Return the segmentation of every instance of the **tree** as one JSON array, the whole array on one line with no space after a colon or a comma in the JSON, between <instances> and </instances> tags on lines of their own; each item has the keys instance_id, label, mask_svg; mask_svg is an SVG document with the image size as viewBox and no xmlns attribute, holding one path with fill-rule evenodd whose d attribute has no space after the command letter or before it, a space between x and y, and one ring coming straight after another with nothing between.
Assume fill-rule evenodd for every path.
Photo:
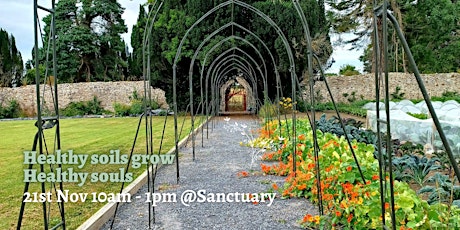
<instances>
[{"instance_id":1,"label":"tree","mask_svg":"<svg viewBox=\"0 0 460 230\"><path fill-rule=\"evenodd\" d=\"M358 75L360 74L359 71L357 71L355 66L347 64L347 65L342 66L339 71L340 76L341 75L348 76Z\"/></svg>"},{"instance_id":2,"label":"tree","mask_svg":"<svg viewBox=\"0 0 460 230\"><path fill-rule=\"evenodd\" d=\"M425 1L408 2L403 5L404 15L405 13L404 21L406 32L408 42L419 69L423 73L450 72L457 72L460 68L460 60L459 56L460 50L460 4L450 0L423 0Z\"/></svg>"},{"instance_id":3,"label":"tree","mask_svg":"<svg viewBox=\"0 0 460 230\"><path fill-rule=\"evenodd\" d=\"M119 35L128 31L121 16L124 10L117 1L99 0L61 0L57 3L55 12L56 22L56 34L57 64L58 78L63 82L102 81L120 80L124 79L123 74L124 70L127 66L125 44ZM43 19L45 25L45 38L49 37L51 21L51 14ZM45 39L45 44L40 50L40 63L45 64L45 55L49 41ZM50 62L47 66L51 66Z\"/></svg>"},{"instance_id":4,"label":"tree","mask_svg":"<svg viewBox=\"0 0 460 230\"><path fill-rule=\"evenodd\" d=\"M132 53L131 53L128 61L129 65L129 74L138 78L143 75L143 71L142 67L143 61L142 50L143 42L144 30L147 24L147 14L143 5L139 5L139 13L138 17L137 22L132 28L131 39L131 46L133 49Z\"/></svg>"},{"instance_id":5,"label":"tree","mask_svg":"<svg viewBox=\"0 0 460 230\"><path fill-rule=\"evenodd\" d=\"M0 87L9 87L18 85L20 81L23 74L23 62L21 54L16 48L15 39L13 35L9 35L6 31L0 28Z\"/></svg>"},{"instance_id":6,"label":"tree","mask_svg":"<svg viewBox=\"0 0 460 230\"><path fill-rule=\"evenodd\" d=\"M332 24L333 31L337 33L351 33L355 36L353 38L342 42L352 45L352 49L366 47L370 38L371 48L375 46L373 34L374 28L373 24L374 12L374 0L327 0L327 2L332 9L328 12L328 17ZM377 18L376 22L380 53L379 71L383 71L383 27L381 18ZM388 0L390 7L397 18L402 29L404 29L402 22L402 14L398 2L399 0ZM368 62L372 67L372 71L375 71L375 64L374 56L370 54ZM388 47L397 53L401 49L398 43L395 43L393 47ZM404 71L406 67L404 56L402 56ZM377 5L381 4L383 0L376 0ZM396 37L394 30L392 36ZM394 55L394 58L398 58L398 55ZM392 37L388 36L390 41Z\"/></svg>"},{"instance_id":7,"label":"tree","mask_svg":"<svg viewBox=\"0 0 460 230\"><path fill-rule=\"evenodd\" d=\"M399 10L402 17L399 23L405 28L405 36L418 67L422 73L448 72L456 72L460 67L460 60L457 55L460 51L460 28L459 19L460 5L454 3L450 0L434 0L414 1L398 0ZM396 37L393 27L389 25L389 70L407 72L407 57L403 52L398 39ZM373 48L371 44L364 52L360 59L364 64L364 70L370 72L373 56L372 52Z\"/></svg>"}]
</instances>

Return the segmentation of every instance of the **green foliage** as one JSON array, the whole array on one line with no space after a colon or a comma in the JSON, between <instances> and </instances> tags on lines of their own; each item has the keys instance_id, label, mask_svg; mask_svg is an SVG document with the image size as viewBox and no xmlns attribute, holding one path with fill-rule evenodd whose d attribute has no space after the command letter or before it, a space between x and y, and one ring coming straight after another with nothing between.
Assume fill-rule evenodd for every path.
<instances>
[{"instance_id":1,"label":"green foliage","mask_svg":"<svg viewBox=\"0 0 460 230\"><path fill-rule=\"evenodd\" d=\"M269 102L265 102L265 104L260 108L259 113L258 112L259 117L264 118L274 118L278 116L278 106L268 101Z\"/></svg>"},{"instance_id":2,"label":"green foliage","mask_svg":"<svg viewBox=\"0 0 460 230\"><path fill-rule=\"evenodd\" d=\"M129 74L134 77L139 78L143 75L142 64L143 63L142 52L143 38L145 30L145 26L147 25L147 14L143 5L139 5L139 13L138 17L137 22L132 28L131 39L131 44L133 51L131 55L128 60L129 70Z\"/></svg>"},{"instance_id":3,"label":"green foliage","mask_svg":"<svg viewBox=\"0 0 460 230\"><path fill-rule=\"evenodd\" d=\"M9 118L15 118L19 116L20 114L20 107L16 100L11 100L7 106L2 106L0 103L0 119Z\"/></svg>"},{"instance_id":4,"label":"green foliage","mask_svg":"<svg viewBox=\"0 0 460 230\"><path fill-rule=\"evenodd\" d=\"M424 120L428 119L428 115L423 113L413 113L407 112L407 114L413 117Z\"/></svg>"},{"instance_id":5,"label":"green foliage","mask_svg":"<svg viewBox=\"0 0 460 230\"><path fill-rule=\"evenodd\" d=\"M131 113L131 107L128 105L123 104L119 103L114 103L113 108L114 106L114 111L116 116L129 116Z\"/></svg>"},{"instance_id":6,"label":"green foliage","mask_svg":"<svg viewBox=\"0 0 460 230\"><path fill-rule=\"evenodd\" d=\"M177 77L176 81L178 109L184 111L189 103L189 84L188 73L191 59L195 53L195 49L203 42L205 36L218 29L232 20L247 29L255 33L268 46L269 52L255 37L237 26L229 27L221 31L204 45L192 67L195 71L204 66L208 67L217 56L232 47L239 47L253 57L258 56L255 49L240 39L231 39L218 46L213 52L208 52L222 39L233 35L245 39L254 45L264 59L264 63L273 63L269 53L273 54L279 72L283 92L291 91L291 64L283 42L266 20L250 10L236 4L232 4L220 9L209 15L189 32L181 50L181 55L177 61ZM166 98L172 99L172 80L171 71L178 47L184 35L194 22L223 1L214 1L190 0L188 1L175 1L165 2L157 17L151 36L152 41L151 48L152 85L165 89ZM287 39L287 45L295 49L295 71L298 77L302 75L307 66L304 37L304 33L297 12L290 1L262 1L252 0L244 2L258 9L275 21ZM323 1L309 0L299 2L305 13L314 42L315 52L324 63L331 56L332 48L328 34L329 26L326 20ZM276 76L269 74L267 80L271 99L276 98ZM193 74L192 78L193 82L192 88L194 92L200 92L206 83L200 84L200 74ZM137 28L131 38L139 37L143 30L143 15L139 15ZM139 46L139 39L132 39L136 44L132 44L134 50ZM268 64L267 71L274 72L274 66ZM262 78L256 78L256 84L262 85ZM229 76L237 74L237 70L230 72ZM259 98L263 97L262 92L258 92ZM244 55L238 54L244 59L249 59ZM207 63L203 61L208 54ZM134 59L139 55L133 54Z\"/></svg>"},{"instance_id":7,"label":"green foliage","mask_svg":"<svg viewBox=\"0 0 460 230\"><path fill-rule=\"evenodd\" d=\"M400 86L396 86L395 90L394 92L390 94L391 98L392 101L396 101L403 100L404 98L405 93L403 92L401 92L401 88Z\"/></svg>"},{"instance_id":8,"label":"green foliage","mask_svg":"<svg viewBox=\"0 0 460 230\"><path fill-rule=\"evenodd\" d=\"M316 121L316 125L317 129L322 131L324 133L331 133L336 135L340 137L345 135L346 131L347 136L352 140L356 140L356 141L368 144L376 144L376 135L370 130L360 129L362 125L362 122L358 122L353 119L347 119L343 121L345 126L345 131L340 124L340 120L336 117L330 118L329 121L324 113L320 119Z\"/></svg>"},{"instance_id":9,"label":"green foliage","mask_svg":"<svg viewBox=\"0 0 460 230\"><path fill-rule=\"evenodd\" d=\"M447 170L447 171L450 176L453 170L452 165L447 153L445 151L441 151L437 150L439 151L434 151L434 153L433 154L438 158L440 163L441 169ZM456 160L457 164L460 164L460 158L458 155L454 155L454 159Z\"/></svg>"},{"instance_id":10,"label":"green foliage","mask_svg":"<svg viewBox=\"0 0 460 230\"><path fill-rule=\"evenodd\" d=\"M406 181L413 181L421 186L427 181L427 177L430 172L441 168L438 162L440 161L436 158L428 158L425 156L420 156L412 154L408 154L401 157L395 157L393 160L393 164L397 168L404 171L399 171L398 175L397 175L396 179Z\"/></svg>"},{"instance_id":11,"label":"green foliage","mask_svg":"<svg viewBox=\"0 0 460 230\"><path fill-rule=\"evenodd\" d=\"M418 68L423 73L439 73L454 72L458 71L460 65L460 61L457 56L460 51L460 38L458 34L460 27L458 14L460 7L457 1L447 0L430 0L418 1L396 0L397 1L389 1L393 12L399 23L413 55ZM331 7L339 12L328 12L335 30L339 32L352 32L357 36L345 42L351 43L355 47L362 47L364 43L360 42L368 39L372 30L372 10L373 2L369 0L364 1L360 0L343 1L327 0ZM407 63L407 54L403 52L402 44L397 38L395 31L391 25L388 30L389 52L389 70L393 72L407 71L411 71ZM368 72L372 71L373 57L373 44L369 44L360 58L364 65L364 71ZM378 22L378 30L381 30L382 23ZM380 43L380 52L382 53L382 43ZM380 40L382 42L382 34L379 34ZM379 63L381 67L383 63Z\"/></svg>"},{"instance_id":12,"label":"green foliage","mask_svg":"<svg viewBox=\"0 0 460 230\"><path fill-rule=\"evenodd\" d=\"M460 96L457 92L447 91L445 93L444 91L441 97L435 96L431 97L431 100L434 101L439 101L444 102L450 100L454 100L460 103Z\"/></svg>"},{"instance_id":13,"label":"green foliage","mask_svg":"<svg viewBox=\"0 0 460 230\"><path fill-rule=\"evenodd\" d=\"M360 74L359 71L357 71L355 66L347 64L348 65L341 66L340 71L339 69L339 73L340 75L349 76L359 75Z\"/></svg>"},{"instance_id":14,"label":"green foliage","mask_svg":"<svg viewBox=\"0 0 460 230\"><path fill-rule=\"evenodd\" d=\"M337 103L336 105L339 112L341 112L345 113L362 117L366 117L368 111L362 108L366 103L371 102L368 100L357 100L351 103ZM315 110L318 111L323 111L334 110L334 108L332 102L327 102L325 103L319 103L315 106ZM311 105L308 104L307 107L308 110L311 110Z\"/></svg>"},{"instance_id":15,"label":"green foliage","mask_svg":"<svg viewBox=\"0 0 460 230\"><path fill-rule=\"evenodd\" d=\"M399 145L397 151L402 157L402 155L411 154L415 154L424 155L424 149L423 145L419 144L415 144L409 141Z\"/></svg>"},{"instance_id":16,"label":"green foliage","mask_svg":"<svg viewBox=\"0 0 460 230\"><path fill-rule=\"evenodd\" d=\"M79 2L72 0L60 0L56 6L56 33L58 39L56 40L57 58L57 71L59 75L60 82L114 81L119 80L123 80L127 70L127 57L124 43L120 35L128 31L121 16L124 10L117 1L92 0ZM39 51L39 56L40 64L46 64L46 52L49 40L45 38L45 43ZM44 29L45 33L44 37L48 39L51 23L51 16L49 15L42 19L45 25ZM48 66L52 66L52 54L49 55Z\"/></svg>"},{"instance_id":17,"label":"green foliage","mask_svg":"<svg viewBox=\"0 0 460 230\"><path fill-rule=\"evenodd\" d=\"M291 142L285 140L293 138L283 126L291 126L290 121L274 122L266 123L261 130L261 136L257 142L269 142L275 151L265 154L266 159L278 160L279 162L269 165L261 164L261 168L264 174L289 175L282 186L273 186L284 198L293 197L306 198L314 203L318 203L318 189L321 193L324 215L318 216L306 215L301 222L302 227L318 229L330 229L334 226L342 229L382 229L381 210L383 204L388 226L391 225L389 203L381 204L379 193L380 188L378 162L373 156L374 146L354 141L352 143L366 182L362 183L354 158L350 155L347 141L330 133L317 132L318 145L320 150L317 157L313 150L313 135L307 120L297 120L297 134L296 150ZM404 182L394 181L395 205L395 212L397 229L456 229L460 227L460 208L439 203L430 205L420 197ZM316 163L319 159L319 171L322 181L320 190L317 186L317 168ZM293 169L293 157L296 157L297 170L295 178L291 173ZM390 182L388 179L384 179L384 190L388 191ZM283 137L284 141L280 141L279 136ZM386 178L389 174L382 175ZM386 199L389 199L386 192Z\"/></svg>"},{"instance_id":18,"label":"green foliage","mask_svg":"<svg viewBox=\"0 0 460 230\"><path fill-rule=\"evenodd\" d=\"M18 50L15 43L15 38L13 35L9 35L6 31L0 28L0 87L9 87L20 84L23 70L23 62L21 54Z\"/></svg>"},{"instance_id":19,"label":"green foliage","mask_svg":"<svg viewBox=\"0 0 460 230\"><path fill-rule=\"evenodd\" d=\"M454 1L450 0L423 0L412 4L406 3L402 5L404 13L405 34L410 47L418 67L422 73L444 73L457 71L460 65L460 60L457 53L460 53L460 39L458 32L460 28L459 19L460 5Z\"/></svg>"},{"instance_id":20,"label":"green foliage","mask_svg":"<svg viewBox=\"0 0 460 230\"><path fill-rule=\"evenodd\" d=\"M101 105L101 101L98 100L96 96L95 97L94 95L93 100L88 101L74 102L69 103L69 105L65 108L60 111L61 115L70 117L73 116L94 115L100 115L106 112Z\"/></svg>"},{"instance_id":21,"label":"green foliage","mask_svg":"<svg viewBox=\"0 0 460 230\"><path fill-rule=\"evenodd\" d=\"M144 113L144 103L145 99L139 95L137 91L133 91L132 95L130 96L129 97L130 101L130 105L123 104L119 103L114 103L113 108L114 106L114 111L116 116L130 116L139 115L143 113ZM156 102L152 100L151 104L150 105L150 109L158 109L160 105Z\"/></svg>"},{"instance_id":22,"label":"green foliage","mask_svg":"<svg viewBox=\"0 0 460 230\"><path fill-rule=\"evenodd\" d=\"M434 186L430 185L425 186L418 191L418 194L422 194L427 193L428 195L428 204L432 204L440 202L451 204L449 203L457 204L460 200L460 186L454 184L448 175L442 174L438 172L428 179L428 182L434 183Z\"/></svg>"},{"instance_id":23,"label":"green foliage","mask_svg":"<svg viewBox=\"0 0 460 230\"><path fill-rule=\"evenodd\" d=\"M363 64L363 71L368 73L372 72L372 65L373 55L372 44L370 44L363 50L363 54L359 57L359 59Z\"/></svg>"},{"instance_id":24,"label":"green foliage","mask_svg":"<svg viewBox=\"0 0 460 230\"><path fill-rule=\"evenodd\" d=\"M31 69L27 69L25 76L23 78L25 84L26 82L26 85L31 84L35 84L36 82L36 72L35 68L29 68ZM45 78L45 74L46 70L45 66L43 64L39 65L40 82L43 82Z\"/></svg>"}]
</instances>

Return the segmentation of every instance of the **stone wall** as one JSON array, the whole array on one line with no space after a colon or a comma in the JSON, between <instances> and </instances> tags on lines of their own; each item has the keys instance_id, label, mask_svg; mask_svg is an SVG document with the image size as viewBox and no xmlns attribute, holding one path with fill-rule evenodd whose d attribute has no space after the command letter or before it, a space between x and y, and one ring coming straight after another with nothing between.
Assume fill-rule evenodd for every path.
<instances>
[{"instance_id":1,"label":"stone wall","mask_svg":"<svg viewBox=\"0 0 460 230\"><path fill-rule=\"evenodd\" d=\"M348 102L348 99L351 99L351 95L354 91L356 100L364 99L375 100L375 79L374 74L364 74L366 75L348 76L335 76L327 77L328 84L331 89L335 102ZM441 96L443 92L447 91L460 93L460 73L443 73L441 74L436 74L422 75L423 82L430 96ZM389 90L390 94L396 92L396 87L400 88L400 93L404 93L404 99L423 99L420 89L413 74L395 73L389 73ZM323 103L331 100L324 82L316 82L314 91L316 99L320 99ZM309 96L308 93L304 93L304 98L309 100ZM383 98L384 89L381 87L381 98ZM383 85L383 79L381 82L381 86ZM343 96L347 94L349 95L347 97Z\"/></svg>"},{"instance_id":2,"label":"stone wall","mask_svg":"<svg viewBox=\"0 0 460 230\"><path fill-rule=\"evenodd\" d=\"M71 102L87 101L92 100L95 95L101 102L101 106L107 110L113 111L113 105L115 102L125 104L130 104L130 98L135 90L137 91L139 96L144 96L144 81L121 81L119 82L99 82L77 83L71 83L59 84L58 87L59 107L64 108ZM22 110L28 115L32 115L36 114L36 85L29 85L15 88L0 88L0 103L4 105L12 100L16 100L20 105ZM160 89L156 89L152 88L152 99L158 102L163 109L168 107L165 96L165 92ZM53 104L53 100L51 96L51 88L47 85L41 85L40 90L41 95L45 92L44 96L48 109L54 110Z\"/></svg>"}]
</instances>

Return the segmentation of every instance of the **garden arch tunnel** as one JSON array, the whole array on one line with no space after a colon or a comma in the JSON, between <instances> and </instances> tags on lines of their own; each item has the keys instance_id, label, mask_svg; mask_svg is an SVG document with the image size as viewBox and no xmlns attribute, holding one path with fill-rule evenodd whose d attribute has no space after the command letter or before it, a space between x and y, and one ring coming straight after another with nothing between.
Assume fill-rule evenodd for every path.
<instances>
[{"instance_id":1,"label":"garden arch tunnel","mask_svg":"<svg viewBox=\"0 0 460 230\"><path fill-rule=\"evenodd\" d=\"M277 24L270 18L262 12L256 8L250 5L240 1L236 0L231 0L222 3L213 8L200 18L187 30L178 47L175 58L173 64L173 102L174 110L177 111L177 91L176 87L177 79L177 64L182 52L182 48L191 30L193 30L200 22L204 20L210 15L214 13L218 10L227 6L234 4L242 7L246 9L251 11L261 17L274 28L276 32L282 40L283 44L286 49L291 67L291 81L293 85L292 94L294 98L295 94L296 77L295 70L294 57L291 48L287 39ZM189 78L190 92L189 91L191 107L193 111L193 92L192 86L193 84L191 78ZM191 110L192 118L192 129L194 126L194 121L193 116L194 112ZM176 149L178 149L178 139L176 134ZM175 122L177 125L177 118L175 115ZM192 137L192 141L194 145L194 137Z\"/></svg>"},{"instance_id":2,"label":"garden arch tunnel","mask_svg":"<svg viewBox=\"0 0 460 230\"><path fill-rule=\"evenodd\" d=\"M252 87L246 79L245 76L253 83L251 84L256 84L253 76L246 76L252 74L243 69L244 67L237 63L234 67L230 66L230 68L218 76L217 76L215 89L220 91L219 95L220 101L219 111L222 112L228 111L227 110L228 105L227 105L229 89L234 84L238 84L240 88L244 89L245 98L245 102L243 106L243 111L245 111L249 108L256 108L257 104L258 96L255 89L257 86ZM231 78L226 76L232 74Z\"/></svg>"},{"instance_id":3,"label":"garden arch tunnel","mask_svg":"<svg viewBox=\"0 0 460 230\"><path fill-rule=\"evenodd\" d=\"M266 64L261 53L253 44L242 38L238 36L229 36L219 42L210 49L206 54L202 68L201 72L203 75L208 56L218 47L222 45L225 42L227 42L233 39L241 40L245 43L250 45L255 51L262 62L263 72L259 65L252 56L242 49L236 46L232 47L228 49L222 53L217 57L215 59L208 69L208 73L213 67L216 63L220 65L217 61L227 55L231 55L228 53L237 51L241 53L246 57L249 58L254 65L257 70L259 71L262 78L264 89L264 95L266 98L268 94L267 77L267 69ZM205 84L210 78L206 77Z\"/></svg>"},{"instance_id":4,"label":"garden arch tunnel","mask_svg":"<svg viewBox=\"0 0 460 230\"><path fill-rule=\"evenodd\" d=\"M252 88L247 81L243 78L239 76L237 76L234 80L230 80L223 84L220 89L220 98L221 96L220 105L220 112L232 111L229 104L230 104L231 95L228 94L235 93L241 93L239 92L234 92L228 90L235 84L237 84L240 86L244 89L244 92L242 92L242 99L241 110L238 111L252 111L252 109L256 107L256 103L255 98L252 94Z\"/></svg>"},{"instance_id":5,"label":"garden arch tunnel","mask_svg":"<svg viewBox=\"0 0 460 230\"><path fill-rule=\"evenodd\" d=\"M245 27L232 21L214 31L208 36L206 37L196 50L191 62L190 67L189 77L191 78L193 70L193 64L199 53L204 45L212 38L220 32L224 30L224 29L236 27L240 29L254 37L262 45L269 55L274 69L276 79L277 89L277 95L276 97L279 101L280 95L280 91L281 85L279 73L275 59L272 53L265 43L261 38ZM202 63L200 83L201 87L201 97L202 99L201 104L204 105L203 98L204 100L203 93L203 76L205 67L210 53L216 46L206 53L204 60ZM243 41L248 44L255 49L254 45L245 39L238 36L234 37ZM261 53L257 50L256 48L256 52ZM264 67L265 71L266 71L265 65ZM255 87L255 93L257 90Z\"/></svg>"},{"instance_id":6,"label":"garden arch tunnel","mask_svg":"<svg viewBox=\"0 0 460 230\"><path fill-rule=\"evenodd\" d=\"M222 78L227 75L230 71L234 70L238 73L234 73L234 75L241 74L246 77L250 80L253 86L249 88L245 87L249 93L250 92L254 98L258 98L257 91L248 90L248 89L253 88L256 90L258 88L256 79L257 73L254 68L248 61L237 55L232 54L225 57L220 61L217 58L210 67L214 66L215 62L219 61L217 67L208 72L206 79L210 78L209 77L209 73L212 73L211 80L211 89L213 97L219 95L214 91L218 91L222 84L220 83L219 76ZM263 74L259 70L259 74Z\"/></svg>"}]
</instances>

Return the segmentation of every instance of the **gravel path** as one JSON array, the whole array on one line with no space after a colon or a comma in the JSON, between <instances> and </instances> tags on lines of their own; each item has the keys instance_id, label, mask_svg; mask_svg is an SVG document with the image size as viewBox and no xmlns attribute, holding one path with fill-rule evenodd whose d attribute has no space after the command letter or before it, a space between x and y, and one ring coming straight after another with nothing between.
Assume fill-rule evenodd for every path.
<instances>
[{"instance_id":1,"label":"gravel path","mask_svg":"<svg viewBox=\"0 0 460 230\"><path fill-rule=\"evenodd\" d=\"M260 127L256 120L250 117L231 117L230 121L225 121L223 117L214 118L214 128L209 130L209 139L206 139L206 128L205 130L204 147L201 147L201 132L196 137L196 160L192 160L192 154L191 144L180 149L180 183L176 185L176 172L175 165L161 166L156 178L155 193L171 193L177 195L177 202L159 202L155 208L156 221L152 229L300 229L298 222L306 213L316 214L318 209L305 199L281 199L278 193L270 207L268 202L259 204L236 202L219 202L190 203L190 206L186 206L181 203L180 196L187 190L206 190L206 194L215 193L261 193L268 192L274 183L281 185L284 179L283 177L261 175L260 166L260 160L252 161L253 150L247 147L243 147L238 144L248 138L241 134L242 130L247 133L251 130ZM144 203L146 199L147 186L143 186L130 202L123 205L119 209L113 229L148 229L148 203ZM250 176L242 177L237 174L243 171L249 172ZM109 229L108 223L101 229ZM142 196L142 199L133 199L137 196Z\"/></svg>"}]
</instances>

